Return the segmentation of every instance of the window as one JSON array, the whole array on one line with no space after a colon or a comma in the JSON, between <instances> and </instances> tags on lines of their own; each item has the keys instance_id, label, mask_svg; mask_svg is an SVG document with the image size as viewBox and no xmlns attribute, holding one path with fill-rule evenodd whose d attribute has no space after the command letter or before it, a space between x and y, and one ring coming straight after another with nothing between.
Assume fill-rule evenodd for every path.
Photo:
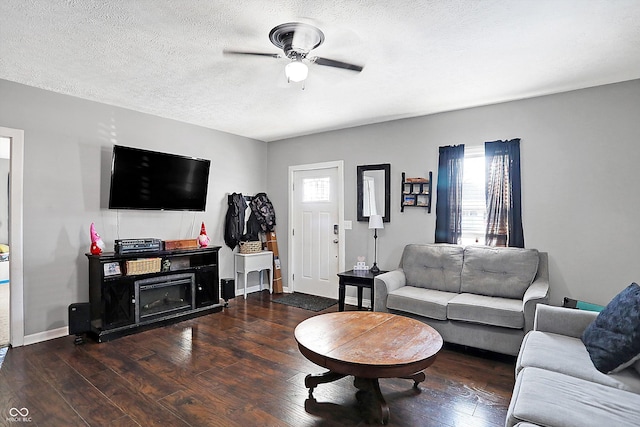
<instances>
[{"instance_id":1,"label":"window","mask_svg":"<svg viewBox=\"0 0 640 427\"><path fill-rule=\"evenodd\" d=\"M330 177L322 177L320 178L307 178L303 179L303 202L326 202L330 201Z\"/></svg>"},{"instance_id":2,"label":"window","mask_svg":"<svg viewBox=\"0 0 640 427\"><path fill-rule=\"evenodd\" d=\"M485 164L484 147L480 146L472 147L466 146L464 156L462 195L461 245L485 244L486 222L485 174Z\"/></svg>"},{"instance_id":3,"label":"window","mask_svg":"<svg viewBox=\"0 0 640 427\"><path fill-rule=\"evenodd\" d=\"M520 161L520 138L506 141L497 141L485 142L484 147L471 147L466 150L464 145L439 147L435 242L460 244L464 245L475 244L525 248L522 221Z\"/></svg>"}]
</instances>

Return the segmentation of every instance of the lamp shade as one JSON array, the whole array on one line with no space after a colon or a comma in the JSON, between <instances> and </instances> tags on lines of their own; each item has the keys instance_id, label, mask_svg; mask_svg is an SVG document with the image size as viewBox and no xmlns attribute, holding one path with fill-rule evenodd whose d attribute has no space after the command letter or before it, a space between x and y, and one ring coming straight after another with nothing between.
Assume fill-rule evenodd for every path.
<instances>
[{"instance_id":1,"label":"lamp shade","mask_svg":"<svg viewBox=\"0 0 640 427\"><path fill-rule=\"evenodd\" d=\"M370 215L369 218L369 229L382 229L384 228L383 221L383 217L380 215Z\"/></svg>"},{"instance_id":2,"label":"lamp shade","mask_svg":"<svg viewBox=\"0 0 640 427\"><path fill-rule=\"evenodd\" d=\"M307 65L300 61L293 61L285 66L285 74L288 80L294 82L300 82L306 79L308 74L308 69Z\"/></svg>"}]
</instances>

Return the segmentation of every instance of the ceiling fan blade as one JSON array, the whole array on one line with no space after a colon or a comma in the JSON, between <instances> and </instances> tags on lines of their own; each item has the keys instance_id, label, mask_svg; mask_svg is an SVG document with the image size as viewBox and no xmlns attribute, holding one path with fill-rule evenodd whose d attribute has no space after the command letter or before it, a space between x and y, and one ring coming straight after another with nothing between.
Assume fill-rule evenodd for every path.
<instances>
[{"instance_id":1,"label":"ceiling fan blade","mask_svg":"<svg viewBox=\"0 0 640 427\"><path fill-rule=\"evenodd\" d=\"M363 66L358 65L330 59L320 57L316 57L311 60L315 63L319 65L328 66L345 69L354 71L359 72L363 70Z\"/></svg>"},{"instance_id":2,"label":"ceiling fan blade","mask_svg":"<svg viewBox=\"0 0 640 427\"><path fill-rule=\"evenodd\" d=\"M283 56L280 54L267 53L259 52L237 51L233 50L229 50L225 49L224 51L223 49L223 54L233 54L244 55L265 56L275 58L280 58Z\"/></svg>"}]
</instances>

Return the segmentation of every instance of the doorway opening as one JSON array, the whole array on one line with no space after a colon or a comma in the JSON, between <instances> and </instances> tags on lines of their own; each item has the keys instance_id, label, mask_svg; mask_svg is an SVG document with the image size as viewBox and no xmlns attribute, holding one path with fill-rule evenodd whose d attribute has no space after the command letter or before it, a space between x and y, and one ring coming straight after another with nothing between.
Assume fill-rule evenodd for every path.
<instances>
[{"instance_id":1,"label":"doorway opening","mask_svg":"<svg viewBox=\"0 0 640 427\"><path fill-rule=\"evenodd\" d=\"M11 139L0 135L0 347L7 346L10 341L10 273L9 216L9 195L10 153Z\"/></svg>"},{"instance_id":2,"label":"doorway opening","mask_svg":"<svg viewBox=\"0 0 640 427\"><path fill-rule=\"evenodd\" d=\"M0 155L0 294L0 345L22 346L24 342L23 270L23 173L24 151L24 131L16 129L0 127L0 151L5 153ZM7 157L4 167L2 157Z\"/></svg>"}]
</instances>

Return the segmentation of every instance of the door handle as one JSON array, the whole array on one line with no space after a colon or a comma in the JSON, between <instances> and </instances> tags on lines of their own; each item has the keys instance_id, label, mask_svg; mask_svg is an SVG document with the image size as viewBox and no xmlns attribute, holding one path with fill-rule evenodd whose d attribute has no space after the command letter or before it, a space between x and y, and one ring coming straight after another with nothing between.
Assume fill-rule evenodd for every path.
<instances>
[{"instance_id":1,"label":"door handle","mask_svg":"<svg viewBox=\"0 0 640 427\"><path fill-rule=\"evenodd\" d=\"M338 239L334 239L333 242L333 243L337 243L340 241Z\"/></svg>"}]
</instances>

